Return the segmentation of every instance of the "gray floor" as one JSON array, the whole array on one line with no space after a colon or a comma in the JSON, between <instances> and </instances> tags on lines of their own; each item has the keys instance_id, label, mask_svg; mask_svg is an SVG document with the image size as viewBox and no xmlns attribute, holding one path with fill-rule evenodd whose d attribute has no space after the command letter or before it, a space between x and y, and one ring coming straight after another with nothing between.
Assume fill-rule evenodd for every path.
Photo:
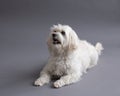
<instances>
[{"instance_id":1,"label":"gray floor","mask_svg":"<svg viewBox=\"0 0 120 96\"><path fill-rule=\"evenodd\" d=\"M82 10L78 15L76 11L72 13L68 11L68 13L60 11L60 13L53 10L53 12L48 14L47 12L53 9L46 9L40 12L35 10L38 8L36 7L32 10L26 11L29 9L23 7L20 11L19 9L8 12L2 10L0 17L0 51L0 96L120 96L120 66L119 62L120 56L120 20L119 15L112 14L107 14L94 12L84 11ZM100 58L98 65L92 69L85 75L83 77L79 82L68 86L63 87L59 89L52 88L52 83L41 87L37 87L33 86L33 83L38 76L41 69L46 63L49 55L46 43L47 36L48 38L49 29L52 25L57 23L68 24L76 31L80 39L85 39L94 44L99 41L99 42L103 43L104 49L103 53Z\"/></svg>"}]
</instances>

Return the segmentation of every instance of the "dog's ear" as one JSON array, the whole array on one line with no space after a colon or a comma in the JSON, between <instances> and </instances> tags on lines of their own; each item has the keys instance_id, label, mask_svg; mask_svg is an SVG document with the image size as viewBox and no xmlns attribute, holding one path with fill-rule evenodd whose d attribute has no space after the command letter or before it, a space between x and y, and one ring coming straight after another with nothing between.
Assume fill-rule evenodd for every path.
<instances>
[{"instance_id":1,"label":"dog's ear","mask_svg":"<svg viewBox=\"0 0 120 96\"><path fill-rule=\"evenodd\" d=\"M79 40L77 34L73 31L75 30L72 30L69 35L68 50L71 51L75 50L78 46Z\"/></svg>"},{"instance_id":2,"label":"dog's ear","mask_svg":"<svg viewBox=\"0 0 120 96\"><path fill-rule=\"evenodd\" d=\"M48 49L50 53L52 52L51 41L49 37L48 37L47 41Z\"/></svg>"}]
</instances>

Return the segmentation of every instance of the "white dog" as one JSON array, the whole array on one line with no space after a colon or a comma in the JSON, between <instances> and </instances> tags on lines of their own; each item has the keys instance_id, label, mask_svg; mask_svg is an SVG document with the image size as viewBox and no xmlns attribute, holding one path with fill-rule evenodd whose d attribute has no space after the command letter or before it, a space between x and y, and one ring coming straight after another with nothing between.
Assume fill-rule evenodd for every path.
<instances>
[{"instance_id":1,"label":"white dog","mask_svg":"<svg viewBox=\"0 0 120 96\"><path fill-rule=\"evenodd\" d=\"M80 80L80 79L84 72L85 74L86 72L86 70L96 65L98 61L99 55L101 54L101 50L103 50L102 44L100 43L98 43L94 46L87 42L88 41L80 40L75 32L70 26L66 25L57 24L59 25L55 25L51 28L51 32L50 34L47 42L50 53L50 57L48 61L48 64L45 66L40 74L40 77L36 80L34 84L38 86L42 86L45 84L50 82L51 78L53 75L60 76L60 78L56 81L54 82L53 86L56 88L62 87L62 86L74 83Z\"/></svg>"}]
</instances>

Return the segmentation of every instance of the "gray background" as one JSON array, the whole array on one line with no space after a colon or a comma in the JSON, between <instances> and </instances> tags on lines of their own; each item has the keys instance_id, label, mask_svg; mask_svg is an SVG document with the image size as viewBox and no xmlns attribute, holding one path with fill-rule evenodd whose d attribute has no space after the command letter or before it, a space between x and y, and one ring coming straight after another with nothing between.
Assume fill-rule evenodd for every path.
<instances>
[{"instance_id":1,"label":"gray background","mask_svg":"<svg viewBox=\"0 0 120 96\"><path fill-rule=\"evenodd\" d=\"M120 96L120 65L119 61L120 57L120 0L0 0L0 96ZM97 41L102 42L105 49L103 53L97 66L92 69L77 83L57 89L52 88L52 83L41 87L37 87L33 86L33 83L38 76L41 69L46 63L47 59L49 55L46 43L46 40L49 33L49 29L52 25L58 23L67 24L73 27L73 28L81 39L85 39L92 43L92 44L96 44Z\"/></svg>"}]
</instances>

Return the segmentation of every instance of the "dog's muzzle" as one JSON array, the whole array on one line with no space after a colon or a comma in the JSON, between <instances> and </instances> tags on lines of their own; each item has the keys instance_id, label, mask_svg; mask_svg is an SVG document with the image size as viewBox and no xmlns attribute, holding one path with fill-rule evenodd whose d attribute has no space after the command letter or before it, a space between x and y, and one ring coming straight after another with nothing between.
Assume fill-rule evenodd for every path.
<instances>
[{"instance_id":1,"label":"dog's muzzle","mask_svg":"<svg viewBox=\"0 0 120 96\"><path fill-rule=\"evenodd\" d=\"M58 34L52 34L53 44L60 44L62 43L58 40L57 35Z\"/></svg>"}]
</instances>

